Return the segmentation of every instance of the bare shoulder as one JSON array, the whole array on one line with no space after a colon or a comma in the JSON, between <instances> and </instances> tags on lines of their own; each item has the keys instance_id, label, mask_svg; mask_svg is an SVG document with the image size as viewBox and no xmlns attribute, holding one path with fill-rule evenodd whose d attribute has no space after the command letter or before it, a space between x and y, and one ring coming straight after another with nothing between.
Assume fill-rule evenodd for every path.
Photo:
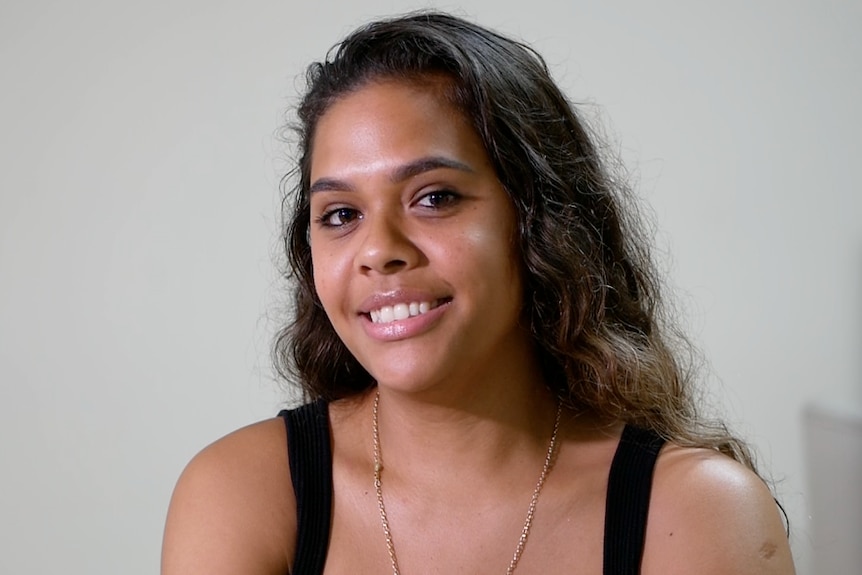
<instances>
[{"instance_id":1,"label":"bare shoulder","mask_svg":"<svg viewBox=\"0 0 862 575\"><path fill-rule=\"evenodd\" d=\"M162 558L162 575L229 574L287 574L295 535L295 503L288 464L285 426L281 419L275 418L257 423L233 432L203 449L186 467L176 485L170 505L165 531Z\"/></svg>"},{"instance_id":2,"label":"bare shoulder","mask_svg":"<svg viewBox=\"0 0 862 575\"><path fill-rule=\"evenodd\" d=\"M699 574L788 575L795 572L781 513L768 487L755 473L728 457L714 451L668 445L663 449L656 467L642 568L645 575Z\"/></svg>"}]
</instances>

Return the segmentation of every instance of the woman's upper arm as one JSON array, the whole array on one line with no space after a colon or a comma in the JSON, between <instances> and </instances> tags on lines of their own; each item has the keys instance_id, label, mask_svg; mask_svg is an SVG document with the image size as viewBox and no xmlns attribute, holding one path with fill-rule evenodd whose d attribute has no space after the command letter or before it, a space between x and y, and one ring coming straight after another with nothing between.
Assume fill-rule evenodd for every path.
<instances>
[{"instance_id":1,"label":"woman's upper arm","mask_svg":"<svg viewBox=\"0 0 862 575\"><path fill-rule=\"evenodd\" d=\"M667 575L696 573L704 575L733 573L739 575L790 575L795 572L787 535L781 513L769 489L758 476L740 464L723 455L706 450L680 448L669 444L659 459L656 469L643 564L643 573Z\"/></svg>"},{"instance_id":2,"label":"woman's upper arm","mask_svg":"<svg viewBox=\"0 0 862 575\"><path fill-rule=\"evenodd\" d=\"M222 574L285 575L292 560L296 528L295 517L295 504L288 466L284 424L281 419L272 419L241 429L213 443L193 458L181 475L171 500L165 530L162 554L162 575L218 575Z\"/></svg>"}]
</instances>

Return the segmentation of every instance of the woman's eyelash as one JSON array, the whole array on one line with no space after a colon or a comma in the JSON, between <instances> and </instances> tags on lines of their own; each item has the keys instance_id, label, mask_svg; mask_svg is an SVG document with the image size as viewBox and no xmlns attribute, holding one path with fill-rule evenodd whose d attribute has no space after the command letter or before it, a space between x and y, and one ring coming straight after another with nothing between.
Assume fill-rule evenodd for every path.
<instances>
[{"instance_id":1,"label":"woman's eyelash","mask_svg":"<svg viewBox=\"0 0 862 575\"><path fill-rule=\"evenodd\" d=\"M418 199L417 204L431 208L441 208L456 202L461 198L460 194L450 189L438 189L425 194Z\"/></svg>"},{"instance_id":2,"label":"woman's eyelash","mask_svg":"<svg viewBox=\"0 0 862 575\"><path fill-rule=\"evenodd\" d=\"M324 227L339 227L347 224L359 217L358 213L355 209L346 207L339 207L327 211L315 218L314 222ZM341 221L335 221L336 216Z\"/></svg>"}]
</instances>

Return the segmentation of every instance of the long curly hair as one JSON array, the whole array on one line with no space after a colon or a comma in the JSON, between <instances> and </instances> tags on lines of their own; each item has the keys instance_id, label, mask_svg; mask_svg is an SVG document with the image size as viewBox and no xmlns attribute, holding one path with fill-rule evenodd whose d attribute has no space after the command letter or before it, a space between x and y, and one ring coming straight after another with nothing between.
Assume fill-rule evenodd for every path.
<instances>
[{"instance_id":1,"label":"long curly hair","mask_svg":"<svg viewBox=\"0 0 862 575\"><path fill-rule=\"evenodd\" d=\"M431 75L449 78L446 97L471 121L517 213L519 247L524 286L523 317L539 352L547 384L568 406L651 429L680 444L714 448L755 469L747 446L729 434L721 423L698 417L691 381L689 346L666 319L660 300L660 283L650 255L650 240L644 232L629 190L606 164L588 128L554 82L542 57L528 46L460 18L437 12L423 12L370 23L353 32L331 50L324 62L311 64L307 72L307 89L298 109L298 164L284 179L284 246L293 287L293 319L277 334L272 352L279 374L300 384L306 398L334 400L355 395L375 384L373 378L354 358L336 334L315 292L308 238L310 222L309 196L311 153L317 122L335 100L377 79L419 81Z\"/></svg>"}]
</instances>

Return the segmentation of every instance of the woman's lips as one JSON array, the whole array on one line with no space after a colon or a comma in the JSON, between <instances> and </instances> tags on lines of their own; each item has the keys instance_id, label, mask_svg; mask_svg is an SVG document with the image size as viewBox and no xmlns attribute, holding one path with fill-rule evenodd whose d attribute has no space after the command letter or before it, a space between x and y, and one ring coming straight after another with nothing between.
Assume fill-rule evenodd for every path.
<instances>
[{"instance_id":1,"label":"woman's lips","mask_svg":"<svg viewBox=\"0 0 862 575\"><path fill-rule=\"evenodd\" d=\"M362 322L363 328L371 338L382 341L395 341L420 335L433 327L448 308L453 298L441 298L439 299L419 299L376 306L367 312L360 314L367 320Z\"/></svg>"}]
</instances>

